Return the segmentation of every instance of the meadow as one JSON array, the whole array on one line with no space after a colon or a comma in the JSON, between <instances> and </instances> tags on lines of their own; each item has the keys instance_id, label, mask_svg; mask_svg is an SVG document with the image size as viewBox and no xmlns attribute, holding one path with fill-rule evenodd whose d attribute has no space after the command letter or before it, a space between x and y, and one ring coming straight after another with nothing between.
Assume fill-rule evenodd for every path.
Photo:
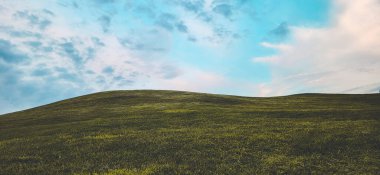
<instances>
[{"instance_id":1,"label":"meadow","mask_svg":"<svg viewBox=\"0 0 380 175\"><path fill-rule=\"evenodd\" d=\"M380 174L380 94L349 95L329 94L303 94L279 97L259 98L172 91L136 90L134 91L110 91L82 96L23 111L7 114L0 116L0 174L156 174L366 174Z\"/></svg>"}]
</instances>

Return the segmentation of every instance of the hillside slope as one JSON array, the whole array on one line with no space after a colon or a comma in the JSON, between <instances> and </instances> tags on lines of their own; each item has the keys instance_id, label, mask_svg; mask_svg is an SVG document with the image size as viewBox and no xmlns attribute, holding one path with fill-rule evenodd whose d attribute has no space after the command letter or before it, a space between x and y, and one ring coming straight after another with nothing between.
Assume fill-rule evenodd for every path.
<instances>
[{"instance_id":1,"label":"hillside slope","mask_svg":"<svg viewBox=\"0 0 380 175\"><path fill-rule=\"evenodd\" d=\"M380 174L380 94L360 95L342 95L308 94L268 98L254 98L171 91L146 91L116 91L99 93L78 97L23 111L0 116L0 174L89 174L93 173L126 174L311 174Z\"/></svg>"}]
</instances>

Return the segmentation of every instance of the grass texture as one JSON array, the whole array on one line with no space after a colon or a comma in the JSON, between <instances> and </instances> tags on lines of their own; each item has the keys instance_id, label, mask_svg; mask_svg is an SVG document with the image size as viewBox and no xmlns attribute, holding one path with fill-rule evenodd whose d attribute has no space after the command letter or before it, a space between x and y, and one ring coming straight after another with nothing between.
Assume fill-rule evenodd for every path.
<instances>
[{"instance_id":1,"label":"grass texture","mask_svg":"<svg viewBox=\"0 0 380 175\"><path fill-rule=\"evenodd\" d=\"M137 91L112 91L93 94L70 99L27 110L0 116L0 174L108 174L112 175L127 174L276 174L380 174L380 94L357 95L307 94L267 98L256 98L172 91L135 90Z\"/></svg>"}]
</instances>

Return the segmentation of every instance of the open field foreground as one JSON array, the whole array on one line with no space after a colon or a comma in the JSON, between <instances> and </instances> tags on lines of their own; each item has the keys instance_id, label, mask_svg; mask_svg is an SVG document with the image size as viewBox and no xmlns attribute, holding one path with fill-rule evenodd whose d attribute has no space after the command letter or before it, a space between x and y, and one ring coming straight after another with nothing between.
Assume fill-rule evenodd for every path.
<instances>
[{"instance_id":1,"label":"open field foreground","mask_svg":"<svg viewBox=\"0 0 380 175\"><path fill-rule=\"evenodd\" d=\"M97 93L66 100L32 109L0 116L0 174L248 174L380 174L380 94L352 95L305 94L281 97L265 98L254 98L173 91L145 91L117 91Z\"/></svg>"}]
</instances>

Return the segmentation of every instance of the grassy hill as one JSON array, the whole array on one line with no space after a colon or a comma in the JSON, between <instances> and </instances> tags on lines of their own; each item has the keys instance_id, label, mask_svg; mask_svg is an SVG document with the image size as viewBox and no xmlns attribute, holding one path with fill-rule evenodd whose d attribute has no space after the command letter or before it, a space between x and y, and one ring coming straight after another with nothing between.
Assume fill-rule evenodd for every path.
<instances>
[{"instance_id":1,"label":"grassy hill","mask_svg":"<svg viewBox=\"0 0 380 175\"><path fill-rule=\"evenodd\" d=\"M70 99L23 111L0 116L0 174L173 174L380 174L380 94L362 95L342 95L308 94L268 98L255 98L171 91L113 91L93 94Z\"/></svg>"}]
</instances>

